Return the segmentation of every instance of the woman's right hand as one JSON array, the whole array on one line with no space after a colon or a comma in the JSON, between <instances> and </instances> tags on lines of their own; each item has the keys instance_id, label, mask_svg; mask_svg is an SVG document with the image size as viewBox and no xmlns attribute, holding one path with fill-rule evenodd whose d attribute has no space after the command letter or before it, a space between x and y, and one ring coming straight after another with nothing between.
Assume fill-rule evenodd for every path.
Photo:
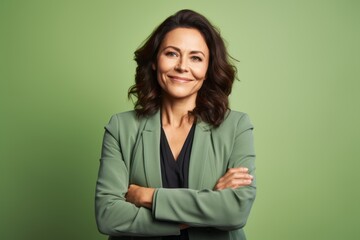
<instances>
[{"instance_id":1,"label":"woman's right hand","mask_svg":"<svg viewBox=\"0 0 360 240\"><path fill-rule=\"evenodd\" d=\"M253 177L252 175L248 174L248 169L243 167L238 167L240 168L230 168L217 182L214 188L214 190L222 190L227 188L231 188L234 189L239 187L246 186L250 185L252 183Z\"/></svg>"}]
</instances>

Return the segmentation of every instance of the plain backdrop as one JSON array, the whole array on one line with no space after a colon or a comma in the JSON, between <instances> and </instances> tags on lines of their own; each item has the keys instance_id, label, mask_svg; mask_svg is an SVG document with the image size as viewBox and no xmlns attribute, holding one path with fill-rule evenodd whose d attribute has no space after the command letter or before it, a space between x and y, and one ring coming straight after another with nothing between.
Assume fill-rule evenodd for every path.
<instances>
[{"instance_id":1,"label":"plain backdrop","mask_svg":"<svg viewBox=\"0 0 360 240\"><path fill-rule=\"evenodd\" d=\"M231 55L237 59L238 75L231 96L231 108L248 113L255 127L254 133L257 156L257 173L258 195L246 227L248 240L315 240L356 239L360 234L358 223L360 212L359 202L360 140L359 85L360 77L360 2L355 0L227 0L218 1L112 0L99 1L86 0L1 0L0 6L0 173L0 240L38 239L66 240L73 239L100 240L106 238L97 231L94 216L94 192L104 127L112 114L132 109L132 102L127 100L127 90L133 84L135 67L133 53L158 24L168 16L183 8L196 10L208 17L221 31Z\"/></svg>"}]
</instances>

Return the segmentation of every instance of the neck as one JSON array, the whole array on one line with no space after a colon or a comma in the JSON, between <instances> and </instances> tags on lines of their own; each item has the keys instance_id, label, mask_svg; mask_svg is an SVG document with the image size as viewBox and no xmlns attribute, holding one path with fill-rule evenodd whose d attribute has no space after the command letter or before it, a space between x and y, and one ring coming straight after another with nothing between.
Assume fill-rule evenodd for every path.
<instances>
[{"instance_id":1,"label":"neck","mask_svg":"<svg viewBox=\"0 0 360 240\"><path fill-rule=\"evenodd\" d=\"M162 124L163 126L167 126L176 127L176 128L181 127L185 125L192 124L194 120L194 117L190 116L189 116L188 112L193 110L195 107L195 102L192 103L175 100L176 101L163 101L161 108L162 114L161 119L162 117Z\"/></svg>"}]
</instances>

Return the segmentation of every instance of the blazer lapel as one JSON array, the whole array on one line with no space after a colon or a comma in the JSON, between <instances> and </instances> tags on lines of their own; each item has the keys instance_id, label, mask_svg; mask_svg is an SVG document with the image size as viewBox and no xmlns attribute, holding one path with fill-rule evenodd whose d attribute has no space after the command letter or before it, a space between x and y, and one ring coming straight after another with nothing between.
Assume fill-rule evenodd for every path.
<instances>
[{"instance_id":1,"label":"blazer lapel","mask_svg":"<svg viewBox=\"0 0 360 240\"><path fill-rule=\"evenodd\" d=\"M143 150L143 155L145 171L145 177L149 187L153 187L158 188L162 187L160 159L160 135L161 131L160 114L160 111L147 119L142 133L143 141L142 141L144 152ZM197 123L194 136L190 159L189 174L189 188L194 189L201 189L206 161L208 157L209 149L211 145L211 126L204 122L199 122Z\"/></svg>"},{"instance_id":2,"label":"blazer lapel","mask_svg":"<svg viewBox=\"0 0 360 240\"><path fill-rule=\"evenodd\" d=\"M194 189L201 189L204 175L204 169L205 169L204 165L206 162L207 157L208 159L209 148L211 145L211 126L204 122L200 122L196 126L193 143L191 153L190 159L189 174L189 188Z\"/></svg>"},{"instance_id":3,"label":"blazer lapel","mask_svg":"<svg viewBox=\"0 0 360 240\"><path fill-rule=\"evenodd\" d=\"M152 116L148 118L147 122L145 124L144 129L142 133L143 141L143 155L145 171L145 177L147 181L149 187L159 188L162 187L160 159L160 112L159 110L157 113Z\"/></svg>"}]
</instances>

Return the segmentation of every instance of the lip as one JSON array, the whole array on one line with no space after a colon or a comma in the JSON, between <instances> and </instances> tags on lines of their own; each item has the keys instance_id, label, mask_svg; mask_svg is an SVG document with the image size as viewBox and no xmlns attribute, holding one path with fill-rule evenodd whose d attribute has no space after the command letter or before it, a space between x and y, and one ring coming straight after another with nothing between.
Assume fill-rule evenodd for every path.
<instances>
[{"instance_id":1,"label":"lip","mask_svg":"<svg viewBox=\"0 0 360 240\"><path fill-rule=\"evenodd\" d=\"M183 83L188 82L194 81L192 79L183 77L176 76L172 75L168 75L169 78L174 81Z\"/></svg>"}]
</instances>

